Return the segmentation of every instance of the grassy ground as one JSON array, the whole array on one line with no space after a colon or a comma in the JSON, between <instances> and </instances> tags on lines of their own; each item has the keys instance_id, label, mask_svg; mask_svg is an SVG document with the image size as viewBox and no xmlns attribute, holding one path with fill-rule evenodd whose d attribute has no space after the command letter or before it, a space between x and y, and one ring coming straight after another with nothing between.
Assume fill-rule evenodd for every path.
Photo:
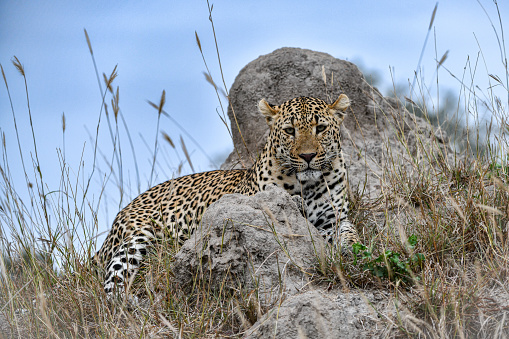
<instances>
[{"instance_id":1,"label":"grassy ground","mask_svg":"<svg viewBox=\"0 0 509 339\"><path fill-rule=\"evenodd\" d=\"M507 104L493 94L481 98L465 86L462 90L462 101L468 111L486 110L491 114L492 140L480 142L476 135L476 122L472 121L463 149L472 150L469 156L446 161L436 142L422 148L427 167L415 155L409 154L412 171L402 171L400 167L389 163L381 177L382 193L374 199L365 199L359 191L352 192L352 220L359 230L365 248L358 248L356 260L344 261L334 255L317 259L316 285L386 290L397 303L399 317L387 319L385 325L395 327L399 336L443 338L456 337L503 338L509 331L509 174L506 131ZM184 292L174 283L170 268L171 256L177 249L173 243L164 243L151 256L151 264L140 281L134 287L145 298L138 306L112 302L104 295L101 281L88 265L96 236L98 205L92 201L89 185L92 179L81 172L76 173L62 160L59 188L48 187L40 170L36 151L34 161L23 165L24 174L34 172L34 181L27 180L31 202L26 206L19 196L20 188L12 185L12 172L4 143L4 156L0 165L0 192L1 243L3 254L0 258L0 337L48 337L83 338L94 337L117 338L174 336L188 338L226 336L237 337L264 312L249 297L252 291L213 292L199 284L192 294ZM437 113L424 89L413 93L410 107L426 117L434 117ZM507 90L507 63L506 74L492 75L492 84ZM104 82L109 89L115 76L115 71ZM21 75L25 76L21 63L13 60ZM161 114L165 97L155 106ZM184 147L184 159L191 160ZM461 125L457 131L468 133ZM118 95L111 91L113 102ZM118 114L113 103L112 112ZM101 175L115 170L110 168ZM402 133L401 142L406 140Z\"/></svg>"}]
</instances>

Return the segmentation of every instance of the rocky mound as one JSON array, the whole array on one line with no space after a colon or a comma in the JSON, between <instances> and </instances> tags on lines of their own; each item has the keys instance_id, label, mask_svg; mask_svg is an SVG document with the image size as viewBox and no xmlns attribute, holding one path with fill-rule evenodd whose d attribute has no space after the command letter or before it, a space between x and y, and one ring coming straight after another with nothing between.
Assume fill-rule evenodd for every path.
<instances>
[{"instance_id":1,"label":"rocky mound","mask_svg":"<svg viewBox=\"0 0 509 339\"><path fill-rule=\"evenodd\" d=\"M190 240L186 241L176 256L173 269L175 276L180 285L191 288L197 274L200 280L210 283L212 288L218 289L222 286L237 288L241 286L247 290L257 289L262 304L267 305L285 295L293 295L309 282L307 278L318 258L325 250L324 240L315 227L307 222L288 193L280 188L274 186L251 197L238 194L226 195L207 209L202 219L201 228L194 233Z\"/></svg>"},{"instance_id":2,"label":"rocky mound","mask_svg":"<svg viewBox=\"0 0 509 339\"><path fill-rule=\"evenodd\" d=\"M386 308L389 303L387 297L380 293L364 291L352 291L348 293L335 293L312 290L287 299L280 307L275 307L253 325L247 332L246 338L343 338L388 337L391 332L390 328L386 327L381 318L374 308L384 309L383 313L384 317L389 313L394 314L394 308L389 312Z\"/></svg>"},{"instance_id":3,"label":"rocky mound","mask_svg":"<svg viewBox=\"0 0 509 339\"><path fill-rule=\"evenodd\" d=\"M348 337L357 338L375 335L379 336L391 330L379 315L394 316L394 310L387 297L380 292L357 290L349 292L318 290L312 281L318 261L324 259L326 248L324 242L317 230L304 219L290 195L282 189L273 186L251 197L238 194L226 195L209 207L204 214L200 229L195 232L176 255L172 270L179 285L190 290L195 282L207 282L211 289L220 290L227 288L256 296L260 309L267 310L266 314L248 329L246 334L248 338L331 338Z\"/></svg>"}]
</instances>

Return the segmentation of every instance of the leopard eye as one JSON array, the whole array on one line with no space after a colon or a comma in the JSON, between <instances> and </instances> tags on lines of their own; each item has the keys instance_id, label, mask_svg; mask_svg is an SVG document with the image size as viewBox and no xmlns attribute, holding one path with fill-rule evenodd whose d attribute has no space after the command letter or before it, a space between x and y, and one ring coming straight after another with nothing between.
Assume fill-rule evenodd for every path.
<instances>
[{"instance_id":1,"label":"leopard eye","mask_svg":"<svg viewBox=\"0 0 509 339\"><path fill-rule=\"evenodd\" d=\"M316 133L318 133L323 132L326 128L328 126L324 125L320 125L316 126Z\"/></svg>"},{"instance_id":2,"label":"leopard eye","mask_svg":"<svg viewBox=\"0 0 509 339\"><path fill-rule=\"evenodd\" d=\"M296 135L295 134L295 129L291 127L287 127L289 128L285 128L284 131L288 134L292 136Z\"/></svg>"}]
</instances>

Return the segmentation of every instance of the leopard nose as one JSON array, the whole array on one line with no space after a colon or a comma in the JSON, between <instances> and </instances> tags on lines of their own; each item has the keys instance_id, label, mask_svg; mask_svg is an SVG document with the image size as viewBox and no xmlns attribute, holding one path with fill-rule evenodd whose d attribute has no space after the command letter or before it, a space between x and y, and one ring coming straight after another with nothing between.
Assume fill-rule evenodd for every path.
<instances>
[{"instance_id":1,"label":"leopard nose","mask_svg":"<svg viewBox=\"0 0 509 339\"><path fill-rule=\"evenodd\" d=\"M299 157L303 159L308 163L310 163L312 159L316 156L317 153L306 153L304 154L299 154Z\"/></svg>"}]
</instances>

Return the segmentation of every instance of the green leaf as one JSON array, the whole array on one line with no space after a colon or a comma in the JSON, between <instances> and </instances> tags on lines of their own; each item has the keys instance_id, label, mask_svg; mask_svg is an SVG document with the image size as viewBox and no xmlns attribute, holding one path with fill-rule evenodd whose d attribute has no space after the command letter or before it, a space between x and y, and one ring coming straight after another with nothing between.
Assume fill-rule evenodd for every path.
<instances>
[{"instance_id":1,"label":"green leaf","mask_svg":"<svg viewBox=\"0 0 509 339\"><path fill-rule=\"evenodd\" d=\"M412 249L413 248L416 246L417 242L417 236L414 234L409 237L408 238L408 243Z\"/></svg>"},{"instance_id":2,"label":"green leaf","mask_svg":"<svg viewBox=\"0 0 509 339\"><path fill-rule=\"evenodd\" d=\"M352 245L352 249L354 254L358 254L359 253L363 250L366 250L367 248L366 246L360 243L356 243Z\"/></svg>"}]
</instances>

